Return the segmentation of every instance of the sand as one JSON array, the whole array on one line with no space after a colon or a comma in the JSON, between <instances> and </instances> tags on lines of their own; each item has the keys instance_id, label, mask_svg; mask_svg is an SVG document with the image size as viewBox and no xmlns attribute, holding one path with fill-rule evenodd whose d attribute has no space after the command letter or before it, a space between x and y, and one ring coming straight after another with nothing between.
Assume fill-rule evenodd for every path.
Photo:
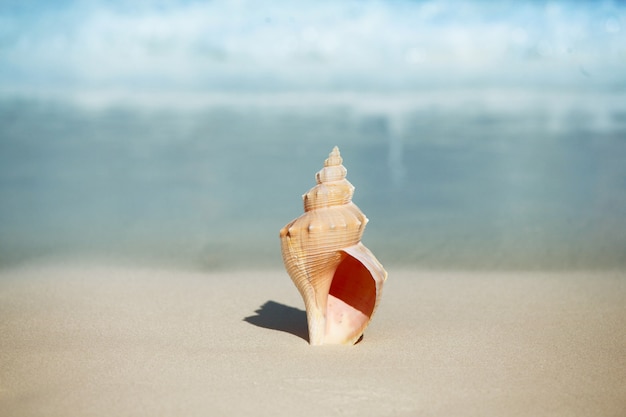
<instances>
[{"instance_id":1,"label":"sand","mask_svg":"<svg viewBox=\"0 0 626 417\"><path fill-rule=\"evenodd\" d=\"M300 298L284 271L240 271L208 272L70 263L56 263L0 269L0 416L364 416L626 416L626 272L446 272L390 270L382 302L362 341L354 346L308 346L305 318Z\"/></svg>"}]
</instances>

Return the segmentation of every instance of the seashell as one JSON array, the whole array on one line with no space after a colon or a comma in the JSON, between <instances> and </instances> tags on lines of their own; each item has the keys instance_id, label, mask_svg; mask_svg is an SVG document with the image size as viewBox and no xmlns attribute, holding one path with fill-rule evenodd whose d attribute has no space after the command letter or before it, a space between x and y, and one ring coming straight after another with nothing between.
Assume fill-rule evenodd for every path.
<instances>
[{"instance_id":1,"label":"seashell","mask_svg":"<svg viewBox=\"0 0 626 417\"><path fill-rule=\"evenodd\" d=\"M282 228L280 233L282 256L287 271L303 298L306 308L310 345L331 344L354 344L360 339L379 302L383 283L387 277L387 273L375 257L360 241L368 219L352 201L354 186L345 178L347 173L338 148L334 147L322 169L316 175L317 184L303 196L305 213Z\"/></svg>"}]
</instances>

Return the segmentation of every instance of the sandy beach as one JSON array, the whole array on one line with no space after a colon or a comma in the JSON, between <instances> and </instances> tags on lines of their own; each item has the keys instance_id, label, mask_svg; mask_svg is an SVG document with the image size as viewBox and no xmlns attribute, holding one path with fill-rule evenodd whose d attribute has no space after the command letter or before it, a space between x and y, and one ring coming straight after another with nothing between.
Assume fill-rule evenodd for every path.
<instances>
[{"instance_id":1,"label":"sandy beach","mask_svg":"<svg viewBox=\"0 0 626 417\"><path fill-rule=\"evenodd\" d=\"M626 274L622 272L445 272L390 270L382 302L362 341L353 347L309 347L302 302L285 272L278 270L209 272L61 263L4 268L0 273L0 416L203 416L212 415L309 416L623 416L626 411Z\"/></svg>"}]
</instances>

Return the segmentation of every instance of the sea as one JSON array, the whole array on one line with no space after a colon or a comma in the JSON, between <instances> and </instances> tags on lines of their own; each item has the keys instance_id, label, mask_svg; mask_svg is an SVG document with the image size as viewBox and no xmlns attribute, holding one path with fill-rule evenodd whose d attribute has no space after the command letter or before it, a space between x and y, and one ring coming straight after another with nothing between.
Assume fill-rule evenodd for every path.
<instances>
[{"instance_id":1,"label":"sea","mask_svg":"<svg viewBox=\"0 0 626 417\"><path fill-rule=\"evenodd\" d=\"M626 269L626 12L622 2L467 2L427 1L279 3L221 2L96 2L59 2L58 7L11 2L1 7L0 69L0 267L51 260L81 260L175 266L194 269L281 268L279 229L303 212L302 195L315 185L315 175L334 146L338 146L355 190L353 200L370 220L362 240L387 268L514 270L547 270Z\"/></svg>"}]
</instances>

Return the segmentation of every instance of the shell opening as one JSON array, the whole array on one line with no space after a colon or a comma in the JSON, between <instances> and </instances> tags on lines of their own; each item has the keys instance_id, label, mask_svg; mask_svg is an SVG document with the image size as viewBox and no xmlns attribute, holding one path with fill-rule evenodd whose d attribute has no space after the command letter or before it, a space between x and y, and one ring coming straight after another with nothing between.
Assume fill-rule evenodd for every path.
<instances>
[{"instance_id":1,"label":"shell opening","mask_svg":"<svg viewBox=\"0 0 626 417\"><path fill-rule=\"evenodd\" d=\"M376 283L372 274L364 264L349 254L342 252L342 260L336 270L329 291L326 314L326 320L325 343L342 343L353 338L358 338L370 319L375 307L376 299Z\"/></svg>"}]
</instances>

